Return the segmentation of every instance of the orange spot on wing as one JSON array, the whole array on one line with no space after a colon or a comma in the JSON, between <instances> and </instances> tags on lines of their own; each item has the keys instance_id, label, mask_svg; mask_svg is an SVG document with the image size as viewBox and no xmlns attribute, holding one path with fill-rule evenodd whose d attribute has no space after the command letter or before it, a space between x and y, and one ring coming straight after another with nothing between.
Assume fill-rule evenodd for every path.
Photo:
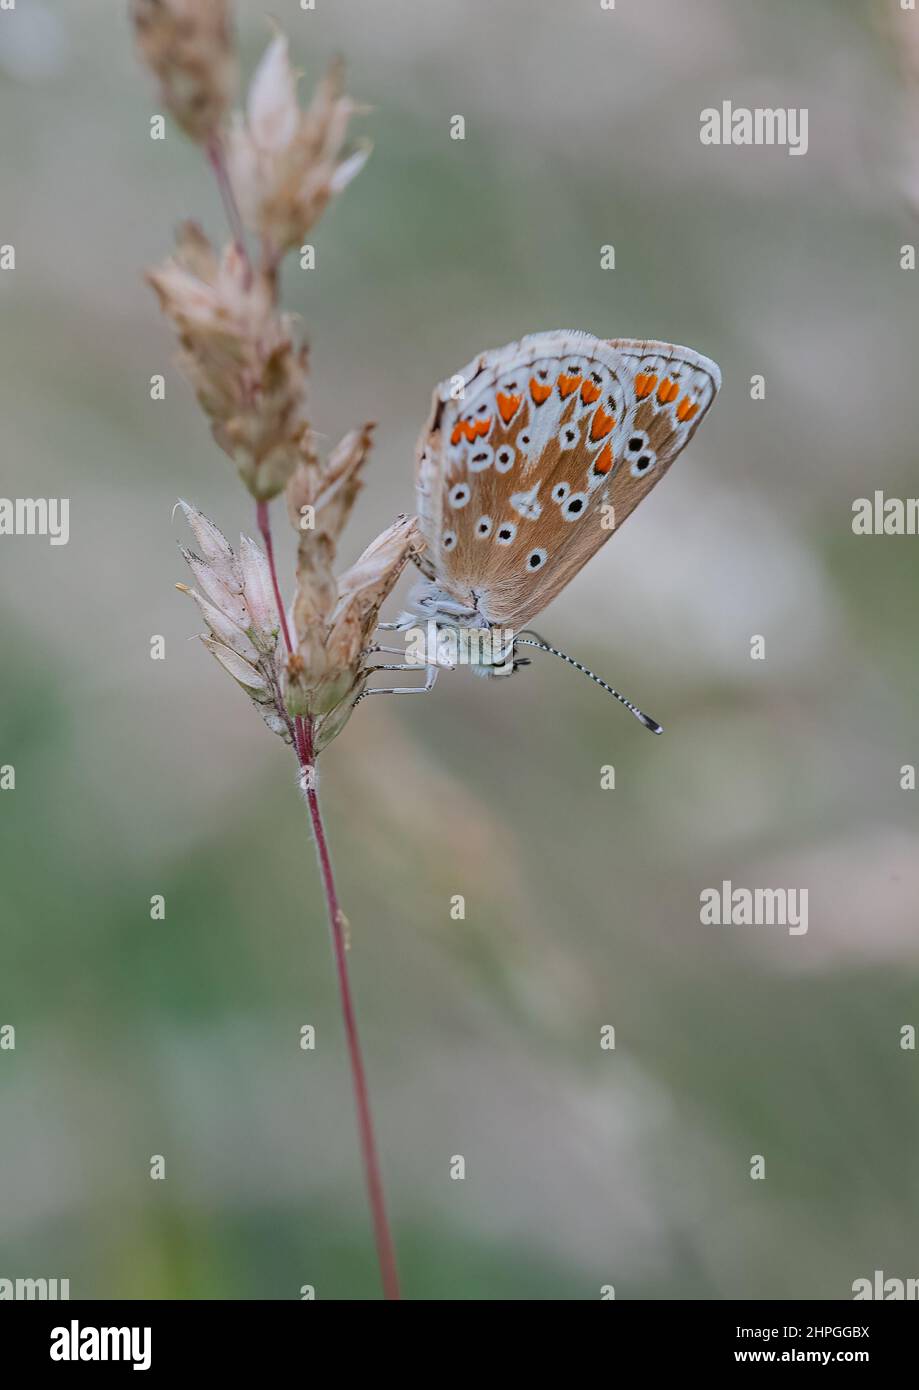
<instances>
[{"instance_id":1,"label":"orange spot on wing","mask_svg":"<svg viewBox=\"0 0 919 1390\"><path fill-rule=\"evenodd\" d=\"M557 379L557 383L560 396L564 399L577 389L582 379L581 375L572 375L560 374Z\"/></svg>"},{"instance_id":2,"label":"orange spot on wing","mask_svg":"<svg viewBox=\"0 0 919 1390\"><path fill-rule=\"evenodd\" d=\"M677 384L673 382L668 378L664 378L658 387L657 396L658 401L663 405L670 403L675 399L679 393L679 388Z\"/></svg>"},{"instance_id":3,"label":"orange spot on wing","mask_svg":"<svg viewBox=\"0 0 919 1390\"><path fill-rule=\"evenodd\" d=\"M510 396L505 395L499 392L496 398L499 412L504 424L507 425L519 408L521 403L522 397L518 395Z\"/></svg>"},{"instance_id":4,"label":"orange spot on wing","mask_svg":"<svg viewBox=\"0 0 919 1390\"><path fill-rule=\"evenodd\" d=\"M598 441L604 438L611 430L615 424L615 417L606 413L601 405L599 406L592 419L589 437L593 441Z\"/></svg>"},{"instance_id":5,"label":"orange spot on wing","mask_svg":"<svg viewBox=\"0 0 919 1390\"><path fill-rule=\"evenodd\" d=\"M540 405L551 395L552 385L541 385L534 377L529 384L531 397L536 405Z\"/></svg>"},{"instance_id":6,"label":"orange spot on wing","mask_svg":"<svg viewBox=\"0 0 919 1390\"><path fill-rule=\"evenodd\" d=\"M611 445L611 441L607 441L598 455L594 462L593 467L594 472L600 474L607 474L611 470L614 460Z\"/></svg>"},{"instance_id":7,"label":"orange spot on wing","mask_svg":"<svg viewBox=\"0 0 919 1390\"><path fill-rule=\"evenodd\" d=\"M643 399L649 395L654 389L657 383L657 378L654 374L640 373L635 377L635 394L637 399Z\"/></svg>"},{"instance_id":8,"label":"orange spot on wing","mask_svg":"<svg viewBox=\"0 0 919 1390\"><path fill-rule=\"evenodd\" d=\"M474 442L481 432L487 433L487 428L482 432L480 424L464 420L459 420L451 433L451 444L456 445L464 439L470 443Z\"/></svg>"},{"instance_id":9,"label":"orange spot on wing","mask_svg":"<svg viewBox=\"0 0 919 1390\"><path fill-rule=\"evenodd\" d=\"M689 397L684 397L677 408L676 414L678 419L685 422L692 419L698 411L699 407L698 403L691 401Z\"/></svg>"},{"instance_id":10,"label":"orange spot on wing","mask_svg":"<svg viewBox=\"0 0 919 1390\"><path fill-rule=\"evenodd\" d=\"M474 433L476 437L483 437L487 436L491 428L492 421L490 416L478 421L474 426Z\"/></svg>"},{"instance_id":11,"label":"orange spot on wing","mask_svg":"<svg viewBox=\"0 0 919 1390\"><path fill-rule=\"evenodd\" d=\"M585 380L581 388L581 399L586 404L590 404L597 400L600 395L600 388L592 380Z\"/></svg>"}]
</instances>

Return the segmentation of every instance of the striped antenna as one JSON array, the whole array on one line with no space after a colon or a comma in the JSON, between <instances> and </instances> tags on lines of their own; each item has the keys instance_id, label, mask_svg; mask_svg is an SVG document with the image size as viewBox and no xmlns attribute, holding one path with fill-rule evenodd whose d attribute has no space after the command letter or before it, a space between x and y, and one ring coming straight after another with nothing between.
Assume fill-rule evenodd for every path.
<instances>
[{"instance_id":1,"label":"striped antenna","mask_svg":"<svg viewBox=\"0 0 919 1390\"><path fill-rule=\"evenodd\" d=\"M661 734L664 730L653 718L646 714L597 675L582 664L548 643L531 629L528 636L516 636L515 645L527 646L542 650L559 658L587 676L630 711L644 727L656 734Z\"/></svg>"}]
</instances>

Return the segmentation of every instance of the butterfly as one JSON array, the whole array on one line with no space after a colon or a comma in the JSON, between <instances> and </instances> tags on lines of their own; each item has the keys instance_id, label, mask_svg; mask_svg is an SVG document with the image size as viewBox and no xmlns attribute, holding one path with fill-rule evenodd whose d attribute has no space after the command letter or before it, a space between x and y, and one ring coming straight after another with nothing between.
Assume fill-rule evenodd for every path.
<instances>
[{"instance_id":1,"label":"butterfly","mask_svg":"<svg viewBox=\"0 0 919 1390\"><path fill-rule=\"evenodd\" d=\"M426 683L412 690L430 690L439 668L457 664L444 649L456 651L459 638L494 636L490 661L469 661L481 674L506 674L529 662L516 656L518 646L536 647L558 656L594 679L656 733L661 727L585 667L540 638L527 627L625 521L689 443L720 389L721 373L714 361L691 349L652 340L601 340L585 332L560 330L535 334L479 356L435 390L430 414L417 448L416 487L418 518L426 549L415 561L423 576L411 593L407 612L386 628L405 628L424 620L434 634L422 656L427 669ZM421 665L417 658L405 666L376 667L395 671Z\"/></svg>"}]
</instances>

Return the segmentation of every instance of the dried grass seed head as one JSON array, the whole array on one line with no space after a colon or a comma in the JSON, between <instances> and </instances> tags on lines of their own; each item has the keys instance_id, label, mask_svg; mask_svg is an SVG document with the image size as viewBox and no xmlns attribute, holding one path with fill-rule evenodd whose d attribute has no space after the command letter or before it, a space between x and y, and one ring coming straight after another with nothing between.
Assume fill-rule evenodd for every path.
<instances>
[{"instance_id":1,"label":"dried grass seed head","mask_svg":"<svg viewBox=\"0 0 919 1390\"><path fill-rule=\"evenodd\" d=\"M305 409L307 386L307 349L294 341L291 317L277 312L271 286L265 276L254 274L238 247L229 244L219 258L199 225L187 221L179 229L175 254L145 277L159 296L161 308L174 325L180 341L179 362L211 423L215 441L234 461L246 486L259 501L276 496L289 481L310 442Z\"/></svg>"},{"instance_id":2,"label":"dried grass seed head","mask_svg":"<svg viewBox=\"0 0 919 1390\"><path fill-rule=\"evenodd\" d=\"M238 75L229 0L132 0L131 13L140 57L158 78L163 103L184 131L194 140L206 143L215 136L237 93Z\"/></svg>"},{"instance_id":3,"label":"dried grass seed head","mask_svg":"<svg viewBox=\"0 0 919 1390\"><path fill-rule=\"evenodd\" d=\"M228 166L247 228L258 234L278 259L288 250L299 246L333 197L342 192L365 164L370 152L369 141L347 148L348 128L352 117L365 111L344 93L344 65L336 60L321 80L307 109L301 109L297 97L297 75L291 67L286 36L279 34L271 41L250 83L245 114L237 114L228 136Z\"/></svg>"}]
</instances>

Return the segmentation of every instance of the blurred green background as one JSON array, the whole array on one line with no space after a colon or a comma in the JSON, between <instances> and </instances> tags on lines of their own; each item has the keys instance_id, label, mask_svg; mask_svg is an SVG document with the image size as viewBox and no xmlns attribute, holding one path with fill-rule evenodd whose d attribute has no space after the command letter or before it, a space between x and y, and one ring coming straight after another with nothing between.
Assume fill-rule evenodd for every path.
<instances>
[{"instance_id":1,"label":"blurred green background","mask_svg":"<svg viewBox=\"0 0 919 1390\"><path fill-rule=\"evenodd\" d=\"M412 450L435 384L482 350L548 327L685 341L723 364L722 398L667 482L537 624L655 714L667 729L656 741L590 685L546 656L509 683L445 675L430 698L365 704L323 760L323 799L353 945L350 955L406 1297L595 1299L609 1282L619 1298L848 1298L858 1276L918 1276L917 1054L900 1049L900 1027L919 1023L915 793L899 789L900 765L919 762L916 538L853 537L854 497L916 494L917 273L899 269L900 246L919 237L902 190L919 145L891 54L869 4L808 0L622 0L608 13L596 1L340 0L303 13L296 0L237 5L246 74L270 35L265 9L286 29L306 86L340 50L376 149L368 167L316 230L317 269L285 268L284 295L312 343L312 419L328 443L366 418L379 421L378 446L341 555L346 563L412 499ZM0 1023L16 1025L16 1051L0 1051L0 1276L69 1277L72 1297L269 1298L378 1296L342 1033L315 863L291 758L195 642L195 614L171 587L183 575L176 496L196 502L231 535L254 527L249 503L172 363L174 344L140 272L165 254L185 215L223 236L221 208L199 152L171 125L164 143L148 139L155 89L136 61L124 7L109 0L22 0L0 19L0 242L16 245L16 272L0 273L2 494L71 497L71 543L2 538L0 763L16 765L16 790L0 793ZM698 113L723 102L809 108L809 152L701 146ZM699 925L699 892L721 884L808 887L810 931ZM292 577L292 539L278 505L276 541ZM167 373L166 402L148 399L155 372ZM150 1155L166 1156L167 1181L150 1181ZM766 1156L766 1181L750 1181L750 1155ZM166 920L150 921L150 895L166 896ZM150 661L151 635L165 635L167 660ZM452 1154L466 1156L466 1181L450 1181ZM297 1046L304 1023L317 1028L315 1052ZM465 115L466 141L449 139L452 115ZM766 661L750 661L752 635L766 637ZM616 1026L616 1051L600 1050L602 1025ZM765 401L749 398L754 373L766 376ZM466 921L449 917L455 893L466 895ZM615 245L616 270L601 270L602 245Z\"/></svg>"}]
</instances>

